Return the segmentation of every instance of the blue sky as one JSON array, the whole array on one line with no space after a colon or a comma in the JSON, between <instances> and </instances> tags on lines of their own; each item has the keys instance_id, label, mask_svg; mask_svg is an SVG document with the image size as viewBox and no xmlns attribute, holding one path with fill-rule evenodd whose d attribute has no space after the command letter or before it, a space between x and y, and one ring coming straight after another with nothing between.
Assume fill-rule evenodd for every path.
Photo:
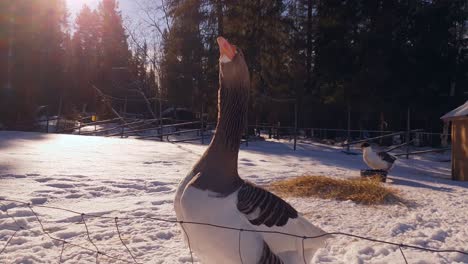
<instances>
[{"instance_id":1,"label":"blue sky","mask_svg":"<svg viewBox=\"0 0 468 264\"><path fill-rule=\"evenodd\" d=\"M100 0L66 0L67 7L73 18L72 23L74 19L74 18L79 11L80 11L84 4L85 4L92 8L93 9L97 7ZM134 0L118 0L119 4L119 8L122 12L122 16L124 17L138 18L137 13L138 7Z\"/></svg>"},{"instance_id":2,"label":"blue sky","mask_svg":"<svg viewBox=\"0 0 468 264\"><path fill-rule=\"evenodd\" d=\"M137 39L144 39L150 43L157 43L161 40L159 34L151 27L144 21L147 17L142 8L153 8L157 5L159 1L147 0L117 0L119 6L119 10L121 11L125 26L132 31L132 36ZM65 0L67 5L68 12L70 13L69 23L71 27L71 32L74 32L75 18L85 4L91 8L96 9L102 0Z\"/></svg>"}]
</instances>

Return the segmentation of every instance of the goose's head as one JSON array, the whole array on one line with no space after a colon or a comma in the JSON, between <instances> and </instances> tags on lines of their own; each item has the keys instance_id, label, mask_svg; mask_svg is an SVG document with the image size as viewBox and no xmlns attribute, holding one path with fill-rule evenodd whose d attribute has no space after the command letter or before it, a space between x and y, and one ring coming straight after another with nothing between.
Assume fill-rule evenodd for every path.
<instances>
[{"instance_id":1,"label":"goose's head","mask_svg":"<svg viewBox=\"0 0 468 264\"><path fill-rule=\"evenodd\" d=\"M225 87L231 89L235 88L243 90L248 93L249 83L250 85L249 72L244 57L244 55L240 49L234 45L230 43L226 39L222 37L218 37L217 40L220 52L219 62L220 84L221 87Z\"/></svg>"},{"instance_id":2,"label":"goose's head","mask_svg":"<svg viewBox=\"0 0 468 264\"><path fill-rule=\"evenodd\" d=\"M371 147L369 143L367 142L365 142L361 144L361 148L362 150L367 149Z\"/></svg>"},{"instance_id":3,"label":"goose's head","mask_svg":"<svg viewBox=\"0 0 468 264\"><path fill-rule=\"evenodd\" d=\"M248 68L241 50L230 43L224 37L218 37L217 41L220 51L219 66L218 115L217 135L214 137L224 139L224 145L228 146L230 149L238 151L242 134L245 128L247 121L247 114L249 94L250 84L250 77Z\"/></svg>"},{"instance_id":4,"label":"goose's head","mask_svg":"<svg viewBox=\"0 0 468 264\"><path fill-rule=\"evenodd\" d=\"M219 57L220 64L230 63L238 53L238 50L236 46L231 44L224 38L220 36L220 37L217 38L217 42L219 47L220 53L220 59Z\"/></svg>"}]
</instances>

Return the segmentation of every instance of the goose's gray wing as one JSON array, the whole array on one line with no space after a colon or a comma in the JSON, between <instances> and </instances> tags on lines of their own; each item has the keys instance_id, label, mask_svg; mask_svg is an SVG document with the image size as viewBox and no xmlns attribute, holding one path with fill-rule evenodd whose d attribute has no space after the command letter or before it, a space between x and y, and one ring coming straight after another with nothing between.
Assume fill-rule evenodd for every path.
<instances>
[{"instance_id":1,"label":"goose's gray wing","mask_svg":"<svg viewBox=\"0 0 468 264\"><path fill-rule=\"evenodd\" d=\"M294 219L298 217L298 212L290 205L279 197L273 194L268 191L247 182L246 182L239 188L238 197L237 209L242 213L246 215L250 223L257 226L264 224L268 227L277 226L282 226L286 225L289 219Z\"/></svg>"},{"instance_id":2,"label":"goose's gray wing","mask_svg":"<svg viewBox=\"0 0 468 264\"><path fill-rule=\"evenodd\" d=\"M380 158L385 161L391 164L393 164L397 158L391 155L386 152L379 152L377 153Z\"/></svg>"}]
</instances>

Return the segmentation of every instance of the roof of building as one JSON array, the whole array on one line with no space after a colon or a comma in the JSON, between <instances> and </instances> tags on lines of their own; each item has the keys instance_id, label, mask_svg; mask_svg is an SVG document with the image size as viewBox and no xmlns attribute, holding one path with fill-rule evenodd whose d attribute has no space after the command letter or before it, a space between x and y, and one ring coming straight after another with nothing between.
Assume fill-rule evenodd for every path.
<instances>
[{"instance_id":1,"label":"roof of building","mask_svg":"<svg viewBox=\"0 0 468 264\"><path fill-rule=\"evenodd\" d=\"M463 117L467 117L468 115L468 102L467 100L464 104L451 111L447 113L441 117L442 120L447 121L458 118Z\"/></svg>"}]
</instances>

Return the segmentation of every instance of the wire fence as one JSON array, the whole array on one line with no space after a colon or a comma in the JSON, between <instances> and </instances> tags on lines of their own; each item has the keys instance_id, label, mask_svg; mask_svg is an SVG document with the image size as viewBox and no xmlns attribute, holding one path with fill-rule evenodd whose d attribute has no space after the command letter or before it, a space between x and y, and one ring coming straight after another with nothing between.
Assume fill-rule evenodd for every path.
<instances>
[{"instance_id":1,"label":"wire fence","mask_svg":"<svg viewBox=\"0 0 468 264\"><path fill-rule=\"evenodd\" d=\"M126 263L141 263L132 252L132 251L124 241L122 233L119 227L119 220L130 220L143 219L153 221L179 224L184 232L189 248L192 264L194 260L190 243L190 238L185 230L185 225L200 225L220 229L239 231L239 261L243 264L241 249L241 237L243 232L265 233L283 235L302 239L302 252L304 264L307 264L304 254L305 250L304 245L304 241L308 239L314 239L327 236L344 236L377 243L397 246L405 263L409 263L403 249L412 249L435 253L458 253L468 256L468 252L454 249L437 249L406 244L387 241L379 239L341 232L329 232L315 236L304 236L277 231L246 229L241 229L233 227L207 223L175 220L145 216L135 216L115 217L79 212L74 210L52 206L42 205L36 205L28 202L4 198L0 198L0 205L2 205L2 210L12 221L17 228L0 249L0 255L4 254L12 239L19 236L19 232L27 228L20 224L18 220L8 212L8 208L3 202L13 203L19 207L27 207L39 224L41 232L51 240L61 243L59 258L58 263L64 263L63 254L66 245L74 246L95 254L95 260L97 264L102 256L112 260L120 261ZM33 208L33 207L57 210L74 214L81 217L81 224L84 224L87 239L93 247L83 246L55 236L45 228L40 216ZM115 256L101 250L93 240L90 233L86 219L95 218L110 219L114 220L115 227L120 241L125 251L129 255L127 259Z\"/></svg>"}]
</instances>

